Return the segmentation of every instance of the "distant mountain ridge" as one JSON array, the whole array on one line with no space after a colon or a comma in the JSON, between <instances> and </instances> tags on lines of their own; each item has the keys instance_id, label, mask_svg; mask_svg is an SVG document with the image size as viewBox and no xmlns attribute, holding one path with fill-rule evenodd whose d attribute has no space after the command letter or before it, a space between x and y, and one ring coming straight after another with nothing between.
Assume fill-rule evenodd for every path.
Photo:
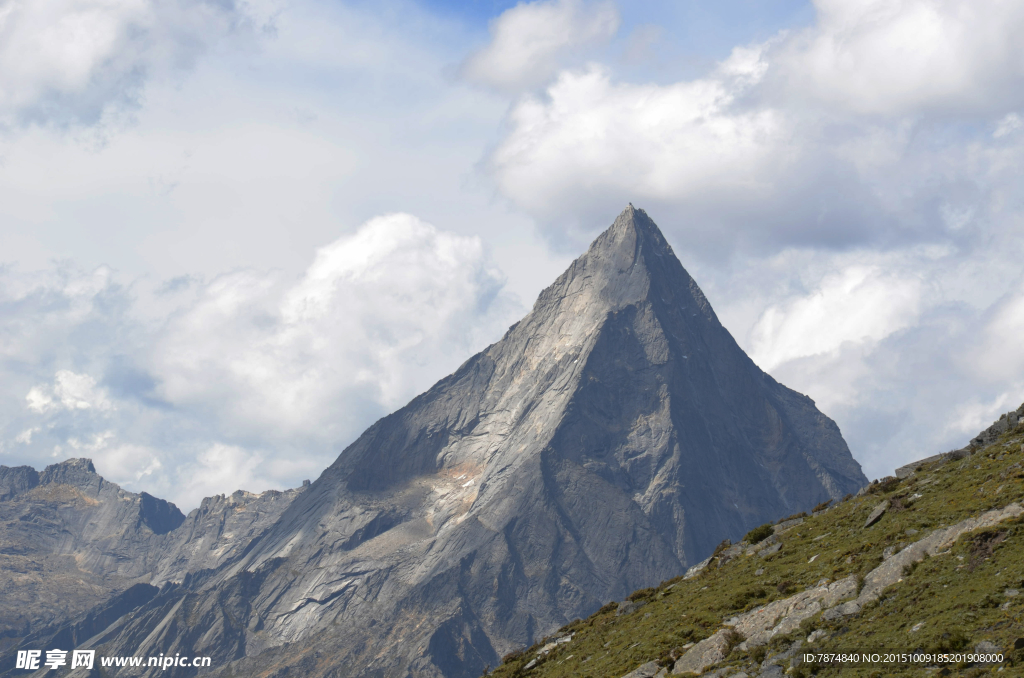
<instances>
[{"instance_id":1,"label":"distant mountain ridge","mask_svg":"<svg viewBox=\"0 0 1024 678\"><path fill-rule=\"evenodd\" d=\"M743 354L649 216L631 206L538 299L531 312L493 344L403 408L372 425L309 488L290 497L279 516L197 571L171 549L164 557L161 591L123 616L115 630L90 640L106 654L181 654L214 656L213 673L322 676L475 676L502 655L614 599L678 574L705 557L724 537L737 538L753 526L856 491L867 482L836 427L808 398L777 383Z\"/></svg>"},{"instance_id":2,"label":"distant mountain ridge","mask_svg":"<svg viewBox=\"0 0 1024 678\"><path fill-rule=\"evenodd\" d=\"M145 493L129 493L98 475L90 459L69 459L38 472L29 467L0 467L0 650L6 645L4 639L17 638L77 616L133 585L141 583L160 585L169 581L180 581L190 572L213 568L233 556L274 521L299 490L269 491L257 496L240 490L232 495L207 498L186 517L172 504Z\"/></svg>"}]
</instances>

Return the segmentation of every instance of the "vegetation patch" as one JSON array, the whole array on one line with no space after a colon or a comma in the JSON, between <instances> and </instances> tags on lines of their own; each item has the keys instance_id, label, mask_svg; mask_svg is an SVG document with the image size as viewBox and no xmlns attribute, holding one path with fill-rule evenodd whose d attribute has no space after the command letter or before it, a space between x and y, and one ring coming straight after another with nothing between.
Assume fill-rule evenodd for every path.
<instances>
[{"instance_id":1,"label":"vegetation patch","mask_svg":"<svg viewBox=\"0 0 1024 678\"><path fill-rule=\"evenodd\" d=\"M774 530L772 524L765 524L751 530L751 531L747 533L743 540L752 545L760 543L765 539L774 534Z\"/></svg>"},{"instance_id":2,"label":"vegetation patch","mask_svg":"<svg viewBox=\"0 0 1024 678\"><path fill-rule=\"evenodd\" d=\"M628 596L628 600L633 601L637 601L649 599L657 592L657 588L649 587L650 588L639 589Z\"/></svg>"},{"instance_id":3,"label":"vegetation patch","mask_svg":"<svg viewBox=\"0 0 1024 678\"><path fill-rule=\"evenodd\" d=\"M1009 533L1005 530L987 530L973 536L969 541L971 558L967 566L968 572L973 572L980 564L991 557L996 547L1004 541Z\"/></svg>"}]
</instances>

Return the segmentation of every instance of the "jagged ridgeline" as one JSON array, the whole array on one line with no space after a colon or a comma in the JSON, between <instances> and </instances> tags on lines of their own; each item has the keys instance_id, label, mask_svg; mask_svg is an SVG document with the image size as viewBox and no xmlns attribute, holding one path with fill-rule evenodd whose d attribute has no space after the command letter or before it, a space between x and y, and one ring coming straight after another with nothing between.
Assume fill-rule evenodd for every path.
<instances>
[{"instance_id":1,"label":"jagged ridgeline","mask_svg":"<svg viewBox=\"0 0 1024 678\"><path fill-rule=\"evenodd\" d=\"M633 593L620 603L610 603L586 619L578 619L529 648L509 654L491 678L659 678L670 675L752 677L865 676L1024 675L1024 452L1024 405L1003 417L962 449L928 458L899 469L899 475L874 482L858 494L749 533L739 544L724 544L709 559L689 569L685 575ZM858 655L875 654L869 661L839 663L817 660L823 655ZM918 661L900 661L894 655L926 655ZM961 656L947 662L933 657L941 653Z\"/></svg>"},{"instance_id":2,"label":"jagged ridgeline","mask_svg":"<svg viewBox=\"0 0 1024 678\"><path fill-rule=\"evenodd\" d=\"M867 482L834 423L806 397L783 386L761 371L739 348L649 216L631 206L538 299L531 312L494 343L406 406L369 427L309 488L284 497L287 507L236 542L222 560L173 557L172 576L159 581L160 591L84 642L107 654L211 656L213 675L474 677L502 656L639 588L655 585L706 558L724 538L737 539L757 525L857 491ZM174 541L195 520L166 533L180 553L189 553L202 528ZM93 628L78 619L79 637ZM188 675L182 668L151 675Z\"/></svg>"},{"instance_id":3,"label":"jagged ridgeline","mask_svg":"<svg viewBox=\"0 0 1024 678\"><path fill-rule=\"evenodd\" d=\"M102 479L89 459L73 459L47 467L41 474L29 467L0 467L0 652L22 639L26 644L94 607L105 611L98 617L109 624L114 611L128 612L153 596L164 583L181 580L191 572L211 569L238 556L250 541L273 523L300 490L268 491L260 495L239 491L231 495L208 498L186 517L172 504L144 493L134 494ZM93 636L81 627L75 637L81 640ZM122 600L118 594L131 588L133 592ZM0 673L11 668L0 663Z\"/></svg>"}]
</instances>

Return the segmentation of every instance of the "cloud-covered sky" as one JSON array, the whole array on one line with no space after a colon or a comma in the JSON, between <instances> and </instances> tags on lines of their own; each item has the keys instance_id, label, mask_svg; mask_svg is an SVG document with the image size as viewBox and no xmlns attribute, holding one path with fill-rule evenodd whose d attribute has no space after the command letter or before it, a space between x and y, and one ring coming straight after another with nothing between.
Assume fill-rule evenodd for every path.
<instances>
[{"instance_id":1,"label":"cloud-covered sky","mask_svg":"<svg viewBox=\"0 0 1024 678\"><path fill-rule=\"evenodd\" d=\"M628 201L645 208L658 223L742 347L780 381L811 396L839 425L869 477L883 476L902 463L961 445L1024 395L1024 8L1017 1L887 0L736 0L626 3L610 0L314 2L310 0L0 0L0 464L41 466L72 456L90 456L107 479L193 507L208 494L288 487L315 476L368 425L429 386L500 335Z\"/></svg>"}]
</instances>

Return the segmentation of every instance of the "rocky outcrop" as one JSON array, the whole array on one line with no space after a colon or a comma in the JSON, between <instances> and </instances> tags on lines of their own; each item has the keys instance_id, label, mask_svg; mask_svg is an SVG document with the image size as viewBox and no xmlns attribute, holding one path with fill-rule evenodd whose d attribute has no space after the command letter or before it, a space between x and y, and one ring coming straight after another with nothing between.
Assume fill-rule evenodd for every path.
<instances>
[{"instance_id":1,"label":"rocky outcrop","mask_svg":"<svg viewBox=\"0 0 1024 678\"><path fill-rule=\"evenodd\" d=\"M531 312L502 338L400 410L372 425L307 490L294 497L266 530L258 521L247 527L244 549L219 541L232 530L213 531L201 510L160 539L198 532L171 557L151 565L168 585L104 638L90 640L108 654L211 655L216 673L240 675L366 676L397 675L474 677L503 654L632 591L674 576L711 553L723 537L737 538L752 527L855 491L866 481L835 425L807 398L775 382L743 353L647 214L630 206L554 284L542 292ZM182 669L152 675L187 675ZM180 576L199 564L208 569Z\"/></svg>"},{"instance_id":2,"label":"rocky outcrop","mask_svg":"<svg viewBox=\"0 0 1024 678\"><path fill-rule=\"evenodd\" d=\"M875 507L871 512L866 519L863 527L866 528L878 522L888 509L890 505L890 501L886 499Z\"/></svg>"},{"instance_id":3,"label":"rocky outcrop","mask_svg":"<svg viewBox=\"0 0 1024 678\"><path fill-rule=\"evenodd\" d=\"M296 488L285 491L270 490L257 494L239 490L230 495L218 495L203 499L200 506L184 517L179 526L160 539L154 540L154 546L159 553L150 554L147 567L149 573L147 581L158 586L168 582L181 583L188 574L206 570L213 570L243 554L261 535L281 517L285 510L304 488Z\"/></svg>"},{"instance_id":4,"label":"rocky outcrop","mask_svg":"<svg viewBox=\"0 0 1024 678\"><path fill-rule=\"evenodd\" d=\"M727 656L731 648L730 637L734 632L728 629L724 629L716 632L709 637L697 643L687 651L685 655L676 661L672 670L672 674L692 674L696 675L702 673L704 669L720 662Z\"/></svg>"},{"instance_id":5,"label":"rocky outcrop","mask_svg":"<svg viewBox=\"0 0 1024 678\"><path fill-rule=\"evenodd\" d=\"M34 488L39 484L39 475L36 470L28 466L12 467L0 466L0 501L9 500Z\"/></svg>"},{"instance_id":6,"label":"rocky outcrop","mask_svg":"<svg viewBox=\"0 0 1024 678\"><path fill-rule=\"evenodd\" d=\"M1000 509L994 509L974 518L967 519L952 526L934 531L924 538L887 557L883 563L866 575L857 599L842 606L838 609L827 614L827 620L857 614L867 604L877 600L883 590L901 581L903 574L912 564L921 562L925 556L936 556L945 552L965 533L994 526L1006 520L1018 517L1024 513L1024 509L1017 502Z\"/></svg>"},{"instance_id":7,"label":"rocky outcrop","mask_svg":"<svg viewBox=\"0 0 1024 678\"><path fill-rule=\"evenodd\" d=\"M632 671L622 676L621 678L660 678L667 674L667 670L659 666L657 662L652 661L644 664Z\"/></svg>"},{"instance_id":8,"label":"rocky outcrop","mask_svg":"<svg viewBox=\"0 0 1024 678\"><path fill-rule=\"evenodd\" d=\"M913 475L920 469L927 466L936 466L954 460L962 459L992 444L1002 435L1024 425L1024 403L1015 410L1001 415L999 419L972 439L965 447L915 461L895 469L894 476L900 479L904 479Z\"/></svg>"},{"instance_id":9,"label":"rocky outcrop","mask_svg":"<svg viewBox=\"0 0 1024 678\"><path fill-rule=\"evenodd\" d=\"M969 447L978 449L990 445L1005 432L1015 429L1020 425L1024 424L1024 404L1023 404L1015 410L1004 414L991 426L970 441Z\"/></svg>"}]
</instances>

